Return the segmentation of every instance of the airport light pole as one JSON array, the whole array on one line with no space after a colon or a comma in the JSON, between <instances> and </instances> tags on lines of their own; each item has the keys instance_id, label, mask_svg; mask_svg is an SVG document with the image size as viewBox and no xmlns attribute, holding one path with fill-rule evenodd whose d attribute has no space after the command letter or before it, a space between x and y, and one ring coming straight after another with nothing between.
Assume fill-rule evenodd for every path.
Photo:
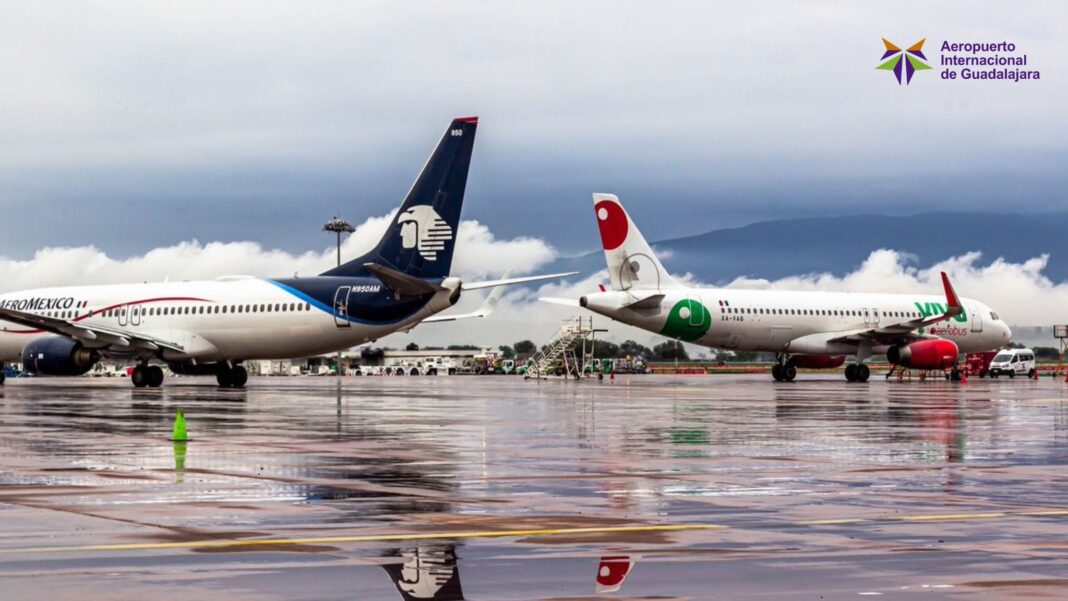
<instances>
[{"instance_id":1,"label":"airport light pole","mask_svg":"<svg viewBox=\"0 0 1068 601\"><path fill-rule=\"evenodd\" d=\"M335 216L323 226L323 231L335 233L337 241L337 265L341 266L341 237L342 233L351 233L356 230L349 222L339 217Z\"/></svg>"},{"instance_id":2,"label":"airport light pole","mask_svg":"<svg viewBox=\"0 0 1068 601\"><path fill-rule=\"evenodd\" d=\"M356 229L348 222L337 216L335 216L323 226L322 231L335 233L337 242L337 265L341 266L341 237L342 233L352 234ZM342 353L339 349L336 359L337 378L342 376ZM339 398L339 412L340 410L340 396ZM340 386L340 378L338 382Z\"/></svg>"}]
</instances>

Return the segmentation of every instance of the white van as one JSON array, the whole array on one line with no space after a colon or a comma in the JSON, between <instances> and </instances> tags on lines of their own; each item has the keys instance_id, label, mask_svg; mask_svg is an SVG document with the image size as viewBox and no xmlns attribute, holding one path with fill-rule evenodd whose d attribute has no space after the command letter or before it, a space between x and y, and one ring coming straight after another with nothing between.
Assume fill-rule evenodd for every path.
<instances>
[{"instance_id":1,"label":"white van","mask_svg":"<svg viewBox=\"0 0 1068 601\"><path fill-rule=\"evenodd\" d=\"M1011 378L1017 375L1025 375L1033 378L1036 367L1035 354L1031 349L1024 348L1002 349L991 361L989 368L989 377L996 378L1000 375L1007 375Z\"/></svg>"}]
</instances>

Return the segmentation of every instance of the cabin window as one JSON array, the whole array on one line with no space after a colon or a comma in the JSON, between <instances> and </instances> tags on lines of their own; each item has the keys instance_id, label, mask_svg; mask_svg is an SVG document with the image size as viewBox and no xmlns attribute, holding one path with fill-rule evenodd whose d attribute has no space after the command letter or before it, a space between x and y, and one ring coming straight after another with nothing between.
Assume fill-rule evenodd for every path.
<instances>
[{"instance_id":1,"label":"cabin window","mask_svg":"<svg viewBox=\"0 0 1068 601\"><path fill-rule=\"evenodd\" d=\"M310 304L306 303L305 302L304 309L306 311L310 311Z\"/></svg>"}]
</instances>

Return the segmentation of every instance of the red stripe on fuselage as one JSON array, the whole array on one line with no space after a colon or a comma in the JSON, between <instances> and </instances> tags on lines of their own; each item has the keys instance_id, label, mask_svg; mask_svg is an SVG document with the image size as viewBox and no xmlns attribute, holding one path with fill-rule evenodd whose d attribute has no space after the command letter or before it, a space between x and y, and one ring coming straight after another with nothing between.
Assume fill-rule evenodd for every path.
<instances>
[{"instance_id":1,"label":"red stripe on fuselage","mask_svg":"<svg viewBox=\"0 0 1068 601\"><path fill-rule=\"evenodd\" d=\"M73 320L73 324L107 311L126 306L165 302L206 302L213 303L216 301L194 297L161 297L116 304L93 311ZM1 333L20 334L34 334L47 332L47 330L35 329L37 330L7 330Z\"/></svg>"}]
</instances>

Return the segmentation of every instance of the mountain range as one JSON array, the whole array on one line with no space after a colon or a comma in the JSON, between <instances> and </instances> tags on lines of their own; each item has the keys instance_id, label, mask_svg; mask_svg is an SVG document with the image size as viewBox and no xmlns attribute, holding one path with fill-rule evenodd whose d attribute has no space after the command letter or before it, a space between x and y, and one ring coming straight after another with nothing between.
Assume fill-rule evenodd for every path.
<instances>
[{"instance_id":1,"label":"mountain range","mask_svg":"<svg viewBox=\"0 0 1068 601\"><path fill-rule=\"evenodd\" d=\"M924 268L948 258L974 251L983 253L979 265L986 265L999 258L1012 262L1022 262L1048 253L1049 261L1044 274L1056 283L1068 280L1068 241L1068 213L1030 214L1004 214L957 212L937 212L908 216L860 215L774 220L754 223L742 227L714 230L699 235L653 242L666 269L673 274L691 273L701 282L712 285L723 285L740 276L770 279L813 273L829 273L840 276L855 270L875 250L888 248L915 256L914 266ZM604 268L603 252L599 251L558 259L549 267L549 271L579 270L586 275Z\"/></svg>"}]
</instances>

